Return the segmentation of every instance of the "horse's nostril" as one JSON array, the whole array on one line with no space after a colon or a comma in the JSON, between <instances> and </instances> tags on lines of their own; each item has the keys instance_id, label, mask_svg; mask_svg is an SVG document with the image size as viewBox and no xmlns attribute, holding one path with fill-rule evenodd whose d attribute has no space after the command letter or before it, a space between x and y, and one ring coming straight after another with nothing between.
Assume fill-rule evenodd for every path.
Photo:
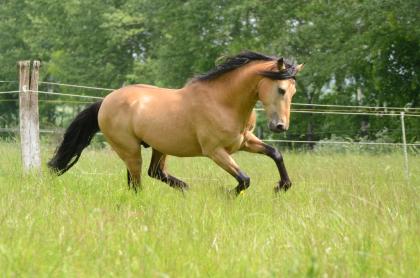
<instances>
[{"instance_id":1,"label":"horse's nostril","mask_svg":"<svg viewBox=\"0 0 420 278\"><path fill-rule=\"evenodd\" d=\"M287 128L283 122L275 120L273 120L269 122L269 127L271 131L276 132L283 132L287 130Z\"/></svg>"},{"instance_id":2,"label":"horse's nostril","mask_svg":"<svg viewBox=\"0 0 420 278\"><path fill-rule=\"evenodd\" d=\"M285 125L282 123L278 123L276 126L277 129L280 130L284 130L285 129Z\"/></svg>"}]
</instances>

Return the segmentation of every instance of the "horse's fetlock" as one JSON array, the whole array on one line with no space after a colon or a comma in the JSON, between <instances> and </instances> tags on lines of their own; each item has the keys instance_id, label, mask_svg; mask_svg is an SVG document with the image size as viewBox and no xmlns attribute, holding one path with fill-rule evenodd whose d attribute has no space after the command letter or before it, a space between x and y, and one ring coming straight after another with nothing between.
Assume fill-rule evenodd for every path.
<instances>
[{"instance_id":1,"label":"horse's fetlock","mask_svg":"<svg viewBox=\"0 0 420 278\"><path fill-rule=\"evenodd\" d=\"M250 179L251 181L250 177L246 176L244 176L243 179L243 184L245 188L248 188L250 185Z\"/></svg>"},{"instance_id":2,"label":"horse's fetlock","mask_svg":"<svg viewBox=\"0 0 420 278\"><path fill-rule=\"evenodd\" d=\"M277 187L278 190L282 190L286 191L292 186L292 182L288 179L281 179Z\"/></svg>"},{"instance_id":3,"label":"horse's fetlock","mask_svg":"<svg viewBox=\"0 0 420 278\"><path fill-rule=\"evenodd\" d=\"M149 177L155 178L156 176L157 178L158 171L156 169L152 169L150 168L149 167L148 172Z\"/></svg>"}]
</instances>

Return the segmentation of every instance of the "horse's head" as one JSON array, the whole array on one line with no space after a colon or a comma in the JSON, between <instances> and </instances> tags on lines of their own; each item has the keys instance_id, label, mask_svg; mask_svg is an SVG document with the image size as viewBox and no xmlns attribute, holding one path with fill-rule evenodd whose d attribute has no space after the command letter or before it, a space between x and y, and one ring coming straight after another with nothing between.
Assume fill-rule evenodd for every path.
<instances>
[{"instance_id":1,"label":"horse's head","mask_svg":"<svg viewBox=\"0 0 420 278\"><path fill-rule=\"evenodd\" d=\"M293 97L296 91L296 81L295 77L297 73L303 69L303 64L298 65L294 65L284 62L283 58L280 58L272 70L261 72L261 75L264 77L260 82L258 90L258 95L259 99L262 103L268 118L270 131L279 132L285 131L289 128L290 114L290 109Z\"/></svg>"}]
</instances>

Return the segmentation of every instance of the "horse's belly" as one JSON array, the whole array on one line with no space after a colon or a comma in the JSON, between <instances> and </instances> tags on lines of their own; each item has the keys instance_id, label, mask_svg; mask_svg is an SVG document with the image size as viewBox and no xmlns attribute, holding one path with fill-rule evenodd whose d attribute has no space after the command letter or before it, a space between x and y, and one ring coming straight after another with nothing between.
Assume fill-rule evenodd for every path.
<instances>
[{"instance_id":1,"label":"horse's belly","mask_svg":"<svg viewBox=\"0 0 420 278\"><path fill-rule=\"evenodd\" d=\"M163 132L157 135L144 135L142 140L153 148L163 153L170 155L183 157L192 156L198 156L202 154L201 148L197 141L187 136L178 136L175 134L169 134Z\"/></svg>"},{"instance_id":2,"label":"horse's belly","mask_svg":"<svg viewBox=\"0 0 420 278\"><path fill-rule=\"evenodd\" d=\"M148 121L140 120L136 123L136 134L142 141L161 152L169 155L180 156L197 156L202 154L201 148L191 127L189 127L187 122L184 122L178 119L178 121L164 121L161 116L160 118L150 119Z\"/></svg>"},{"instance_id":3,"label":"horse's belly","mask_svg":"<svg viewBox=\"0 0 420 278\"><path fill-rule=\"evenodd\" d=\"M156 149L163 153L174 156L180 157L184 157L201 156L202 154L201 148L193 146L179 147L181 146L173 146L169 144L160 144L160 145L156 147Z\"/></svg>"}]
</instances>

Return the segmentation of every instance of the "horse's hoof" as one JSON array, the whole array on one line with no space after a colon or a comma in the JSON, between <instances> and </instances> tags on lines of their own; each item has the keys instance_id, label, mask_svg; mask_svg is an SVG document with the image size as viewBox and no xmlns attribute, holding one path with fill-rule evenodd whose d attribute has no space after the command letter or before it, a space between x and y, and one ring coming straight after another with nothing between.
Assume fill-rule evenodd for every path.
<instances>
[{"instance_id":1,"label":"horse's hoof","mask_svg":"<svg viewBox=\"0 0 420 278\"><path fill-rule=\"evenodd\" d=\"M178 183L180 184L175 184L171 185L173 188L182 192L185 192L189 190L190 188L188 184L184 183Z\"/></svg>"},{"instance_id":2,"label":"horse's hoof","mask_svg":"<svg viewBox=\"0 0 420 278\"><path fill-rule=\"evenodd\" d=\"M281 180L278 184L274 189L275 193L277 193L281 191L287 191L292 185L291 181L289 180Z\"/></svg>"}]
</instances>

